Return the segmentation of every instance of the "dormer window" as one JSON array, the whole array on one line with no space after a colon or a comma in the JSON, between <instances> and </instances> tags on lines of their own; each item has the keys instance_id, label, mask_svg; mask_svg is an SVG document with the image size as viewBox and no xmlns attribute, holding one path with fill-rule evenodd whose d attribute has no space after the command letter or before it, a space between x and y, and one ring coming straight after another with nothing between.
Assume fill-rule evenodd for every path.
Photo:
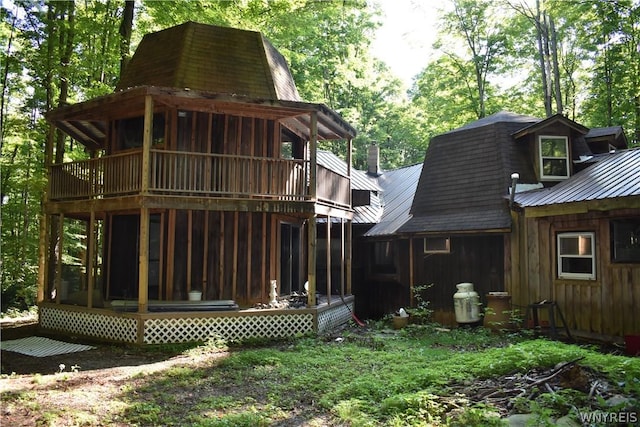
<instances>
[{"instance_id":1,"label":"dormer window","mask_svg":"<svg viewBox=\"0 0 640 427\"><path fill-rule=\"evenodd\" d=\"M539 143L540 165L540 176L541 180L561 180L569 177L569 159L568 138L565 136L539 136Z\"/></svg>"}]
</instances>

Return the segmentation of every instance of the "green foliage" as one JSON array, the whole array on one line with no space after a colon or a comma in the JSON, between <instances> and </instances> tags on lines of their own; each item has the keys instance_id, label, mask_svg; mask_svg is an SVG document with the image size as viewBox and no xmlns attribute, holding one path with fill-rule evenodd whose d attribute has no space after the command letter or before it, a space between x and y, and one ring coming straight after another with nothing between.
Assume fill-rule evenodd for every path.
<instances>
[{"instance_id":1,"label":"green foliage","mask_svg":"<svg viewBox=\"0 0 640 427\"><path fill-rule=\"evenodd\" d=\"M423 324L428 323L431 319L433 312L429 307L429 301L425 298L424 294L433 284L421 285L414 286L412 291L414 302L415 300L414 306L407 309L407 311L411 318L412 323Z\"/></svg>"}]
</instances>

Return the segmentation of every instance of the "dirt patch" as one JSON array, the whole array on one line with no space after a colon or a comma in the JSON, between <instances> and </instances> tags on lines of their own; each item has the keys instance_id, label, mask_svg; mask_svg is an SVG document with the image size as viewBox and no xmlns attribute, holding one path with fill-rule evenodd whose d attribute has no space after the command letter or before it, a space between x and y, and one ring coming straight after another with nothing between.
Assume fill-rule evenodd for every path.
<instances>
[{"instance_id":1,"label":"dirt patch","mask_svg":"<svg viewBox=\"0 0 640 427\"><path fill-rule=\"evenodd\" d=\"M97 344L93 342L50 336L55 339L95 346L92 350L46 357L33 357L3 350L1 355L2 375L0 382L0 393L3 397L0 425L15 426L54 425L58 426L77 425L80 418L85 425L127 426L113 416L119 412L117 406L122 404L122 395L128 390L134 389L145 377L172 367L186 365L193 367L211 363L212 358L225 357L225 352L199 357L195 355L187 356L169 350L155 351L130 346Z\"/></svg>"}]
</instances>

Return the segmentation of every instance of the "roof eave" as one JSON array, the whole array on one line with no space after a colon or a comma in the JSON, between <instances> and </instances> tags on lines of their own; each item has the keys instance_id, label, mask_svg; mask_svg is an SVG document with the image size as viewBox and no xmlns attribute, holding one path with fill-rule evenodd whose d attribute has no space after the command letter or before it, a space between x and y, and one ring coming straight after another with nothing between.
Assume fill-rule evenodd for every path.
<instances>
[{"instance_id":1,"label":"roof eave","mask_svg":"<svg viewBox=\"0 0 640 427\"><path fill-rule=\"evenodd\" d=\"M177 104L183 107L190 105L209 108L215 110L234 112L254 110L250 113L259 116L263 113L281 121L294 132L310 140L311 134L311 113L317 112L318 138L327 140L338 139L353 139L358 132L336 113L324 105L297 101L286 101L255 99L239 96L204 92L185 89L165 88L150 86L142 86L128 89L80 103L60 107L45 114L47 120L89 148L98 148L104 145L104 135L102 131L110 119L116 117L120 110L120 106L126 103L129 115L140 115L144 113L145 96L150 95L165 104ZM82 129L73 123L83 123ZM100 132L90 132L98 128Z\"/></svg>"},{"instance_id":2,"label":"roof eave","mask_svg":"<svg viewBox=\"0 0 640 427\"><path fill-rule=\"evenodd\" d=\"M535 132L552 124L557 122L561 122L567 126L573 129L582 135L586 135L589 131L589 129L582 125L560 114L556 114L536 123L527 126L511 134L516 140L524 136Z\"/></svg>"}]
</instances>

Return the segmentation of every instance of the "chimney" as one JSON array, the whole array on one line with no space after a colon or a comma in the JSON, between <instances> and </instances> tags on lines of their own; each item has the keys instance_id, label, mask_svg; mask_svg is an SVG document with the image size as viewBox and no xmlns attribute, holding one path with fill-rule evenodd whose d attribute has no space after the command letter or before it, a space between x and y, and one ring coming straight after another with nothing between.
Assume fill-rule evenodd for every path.
<instances>
[{"instance_id":1,"label":"chimney","mask_svg":"<svg viewBox=\"0 0 640 427\"><path fill-rule=\"evenodd\" d=\"M380 170L379 157L380 153L379 146L374 142L369 146L368 153L368 159L367 163L368 167L367 173L374 176L380 176Z\"/></svg>"}]
</instances>

